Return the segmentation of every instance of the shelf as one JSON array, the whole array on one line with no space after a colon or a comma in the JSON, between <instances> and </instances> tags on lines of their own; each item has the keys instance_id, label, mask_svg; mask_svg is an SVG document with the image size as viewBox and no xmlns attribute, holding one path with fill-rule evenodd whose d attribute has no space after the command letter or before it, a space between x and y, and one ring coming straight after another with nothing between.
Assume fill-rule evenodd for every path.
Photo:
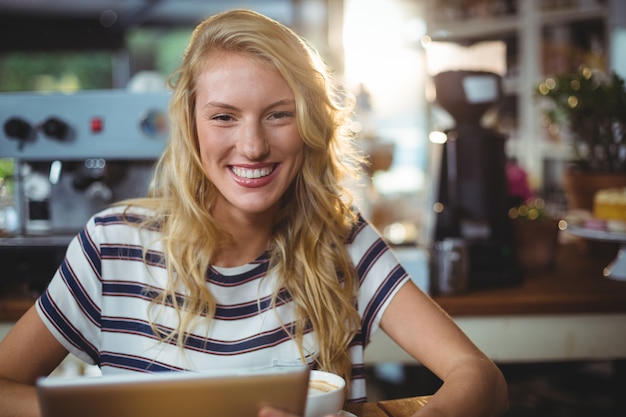
<instances>
[{"instance_id":1,"label":"shelf","mask_svg":"<svg viewBox=\"0 0 626 417\"><path fill-rule=\"evenodd\" d=\"M0 248L16 248L29 247L52 248L64 248L68 246L74 236L75 235L43 235L39 236L34 235L30 236L0 237Z\"/></svg>"},{"instance_id":2,"label":"shelf","mask_svg":"<svg viewBox=\"0 0 626 417\"><path fill-rule=\"evenodd\" d=\"M542 24L572 23L582 21L591 20L606 19L608 15L606 7L599 5L595 6L590 6L584 7L550 11L544 11L540 12L540 20Z\"/></svg>"},{"instance_id":3,"label":"shelf","mask_svg":"<svg viewBox=\"0 0 626 417\"><path fill-rule=\"evenodd\" d=\"M515 16L507 16L498 18L488 18L474 19L467 21L448 23L436 23L428 30L428 34L433 41L457 41L480 40L494 38L498 38L515 35L518 31L520 27L520 20Z\"/></svg>"},{"instance_id":4,"label":"shelf","mask_svg":"<svg viewBox=\"0 0 626 417\"><path fill-rule=\"evenodd\" d=\"M477 41L489 39L500 39L518 34L523 28L524 22L522 17L517 15L478 18L460 21L440 22L433 22L428 29L428 34L433 41L441 41L460 42ZM600 5L557 10L538 11L539 21L542 25L566 23L572 23L589 20L608 19L607 7Z\"/></svg>"},{"instance_id":5,"label":"shelf","mask_svg":"<svg viewBox=\"0 0 626 417\"><path fill-rule=\"evenodd\" d=\"M564 141L560 141L556 142L546 139L540 144L542 153L545 157L553 159L566 160L571 159L572 148L570 144Z\"/></svg>"}]
</instances>

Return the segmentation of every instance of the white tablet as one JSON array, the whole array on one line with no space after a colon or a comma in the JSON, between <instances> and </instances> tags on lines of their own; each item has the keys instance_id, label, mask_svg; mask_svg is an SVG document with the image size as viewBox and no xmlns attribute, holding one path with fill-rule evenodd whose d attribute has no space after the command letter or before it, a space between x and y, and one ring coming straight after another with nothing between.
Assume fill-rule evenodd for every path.
<instances>
[{"instance_id":1,"label":"white tablet","mask_svg":"<svg viewBox=\"0 0 626 417\"><path fill-rule=\"evenodd\" d=\"M174 372L151 374L135 374L95 377L51 377L38 379L36 387L42 417L170 417L174 416L195 417L217 416L224 417L256 417L260 406L267 404L298 415L304 415L308 387L309 369L304 367L276 367L257 370L235 370L230 372L208 373Z\"/></svg>"}]
</instances>

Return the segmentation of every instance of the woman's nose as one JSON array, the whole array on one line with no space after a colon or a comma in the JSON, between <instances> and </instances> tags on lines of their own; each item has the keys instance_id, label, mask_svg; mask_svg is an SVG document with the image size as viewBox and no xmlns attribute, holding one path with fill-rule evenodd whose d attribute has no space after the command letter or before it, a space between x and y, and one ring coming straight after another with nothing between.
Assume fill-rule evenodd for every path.
<instances>
[{"instance_id":1,"label":"woman's nose","mask_svg":"<svg viewBox=\"0 0 626 417\"><path fill-rule=\"evenodd\" d=\"M238 150L242 155L251 160L259 160L266 156L269 151L269 144L267 140L266 133L260 124L256 123L248 123L244 125L238 143Z\"/></svg>"}]
</instances>

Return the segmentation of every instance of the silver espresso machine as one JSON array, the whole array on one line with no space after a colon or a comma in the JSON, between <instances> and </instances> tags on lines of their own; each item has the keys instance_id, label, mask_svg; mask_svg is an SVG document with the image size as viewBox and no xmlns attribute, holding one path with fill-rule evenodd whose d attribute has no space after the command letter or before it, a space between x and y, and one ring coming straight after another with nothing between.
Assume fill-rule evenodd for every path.
<instances>
[{"instance_id":1,"label":"silver espresso machine","mask_svg":"<svg viewBox=\"0 0 626 417\"><path fill-rule=\"evenodd\" d=\"M166 92L135 93L124 90L93 90L69 94L13 93L0 93L0 159L12 163L10 207L3 208L12 212L13 222L7 223L0 237L0 298L12 292L39 292L45 287L62 258L66 247L72 237L82 229L91 215L116 201L146 195L154 163L162 152L168 139L168 122L167 109L170 95Z\"/></svg>"}]
</instances>

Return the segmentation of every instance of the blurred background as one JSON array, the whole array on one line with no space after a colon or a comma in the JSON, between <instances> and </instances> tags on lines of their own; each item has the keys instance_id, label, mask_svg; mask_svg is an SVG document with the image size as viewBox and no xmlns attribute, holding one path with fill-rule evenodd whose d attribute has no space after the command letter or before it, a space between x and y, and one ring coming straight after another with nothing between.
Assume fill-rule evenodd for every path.
<instances>
[{"instance_id":1,"label":"blurred background","mask_svg":"<svg viewBox=\"0 0 626 417\"><path fill-rule=\"evenodd\" d=\"M624 416L625 301L624 282L603 283L602 268L616 257L618 247L612 241L596 250L591 265L578 266L579 252L556 253L556 221L548 235L532 231L542 239L522 244L508 227L507 210L531 195L541 201L541 209L558 221L571 208L560 179L572 154L570 133L547 122L536 87L548 77L587 68L596 72L626 74L626 2L609 0L0 0L0 120L5 125L0 141L0 323L5 332L46 285L70 237L99 206L140 189L165 141L166 78L178 65L194 26L211 14L236 7L253 9L292 27L318 49L336 76L358 100L351 127L371 163L362 182L352 185L360 208L393 246L418 285L434 296L477 341L503 368L511 385L511 416ZM388 352L370 354L370 400L433 393L440 381L417 364ZM581 271L603 287L585 282L577 294L555 302L544 294L562 295L572 274ZM453 156L459 160L459 187L472 195L451 195ZM471 261L488 259L483 270L472 270L470 282L462 268L467 249ZM462 209L480 212L467 218L449 217L445 208L454 206L453 196ZM523 191L512 200L508 175L518 173ZM450 271L432 262L434 257L456 255ZM511 256L533 247L523 266ZM459 144L458 154L450 154L450 131ZM436 242L458 237L449 248L432 246ZM541 338L559 334L558 349ZM439 74L459 71L461 76L443 81ZM441 284L443 274L466 280ZM587 335L603 326L607 326L601 337ZM496 299L500 310L482 310ZM495 136L498 140L495 148L483 144ZM438 271L438 282L428 277ZM479 89L467 89L469 80ZM568 238L559 234L559 246ZM462 183L464 173L473 181ZM45 261L32 263L33 255ZM476 314L480 324L472 328Z\"/></svg>"}]
</instances>

